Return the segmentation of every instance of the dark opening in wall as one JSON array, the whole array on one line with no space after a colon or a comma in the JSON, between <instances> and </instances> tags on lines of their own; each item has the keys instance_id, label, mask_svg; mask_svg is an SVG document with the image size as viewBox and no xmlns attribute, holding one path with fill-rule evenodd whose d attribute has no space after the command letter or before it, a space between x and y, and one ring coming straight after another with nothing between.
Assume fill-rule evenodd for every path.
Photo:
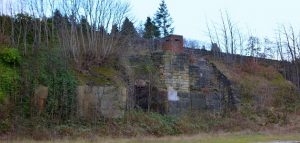
<instances>
[{"instance_id":1,"label":"dark opening in wall","mask_svg":"<svg viewBox=\"0 0 300 143\"><path fill-rule=\"evenodd\" d=\"M140 109L146 112L147 111L157 112L163 114L167 113L166 112L166 102L165 102L167 99L166 93L160 92L159 91L157 87L151 86L149 90L149 84L148 84L144 86L135 86L135 107L136 109ZM150 91L150 95L149 93Z\"/></svg>"}]
</instances>

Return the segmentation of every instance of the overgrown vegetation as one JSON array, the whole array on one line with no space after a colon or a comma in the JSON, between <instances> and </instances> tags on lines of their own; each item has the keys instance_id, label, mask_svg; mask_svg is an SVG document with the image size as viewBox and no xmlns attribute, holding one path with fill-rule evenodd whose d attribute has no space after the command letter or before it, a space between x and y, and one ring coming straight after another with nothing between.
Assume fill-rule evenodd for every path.
<instances>
[{"instance_id":1,"label":"overgrown vegetation","mask_svg":"<svg viewBox=\"0 0 300 143\"><path fill-rule=\"evenodd\" d=\"M33 108L32 101L36 99L34 99L34 91L37 87L39 85L47 86L49 90L46 107L45 117L59 121L64 121L75 115L76 105L76 87L78 82L73 69L68 62L64 57L60 49L42 49L35 55L25 57L21 65L22 73L22 89L24 96L21 97L22 99L20 106L23 110L23 115L34 117L38 112Z\"/></svg>"},{"instance_id":2,"label":"overgrown vegetation","mask_svg":"<svg viewBox=\"0 0 300 143\"><path fill-rule=\"evenodd\" d=\"M251 59L245 63L248 64L242 64L234 63L229 65L219 60L212 60L212 63L218 67L231 81L233 81L235 86L239 87L239 90L241 98L241 104L240 111L241 115L247 118L255 123L265 126L269 124L287 124L288 120L288 114L293 113L297 113L300 108L300 103L299 105L300 98L299 93L297 87L290 82L285 79L276 69L269 65L261 64L265 61L258 62Z\"/></svg>"},{"instance_id":3,"label":"overgrown vegetation","mask_svg":"<svg viewBox=\"0 0 300 143\"><path fill-rule=\"evenodd\" d=\"M222 116L206 112L196 112L176 117L158 113L161 109L157 108L166 106L161 99L165 98L159 93L158 88L168 89L161 84L159 69L150 52L160 39L154 39L161 35L166 36L172 33L173 29L165 1L161 3L155 22L148 18L146 31L139 33L135 28L133 22L127 17L128 5L116 0L103 0L85 1L81 3L63 1L47 1L29 0L30 10L25 7L25 12L14 15L0 15L0 134L12 132L17 135L39 139L50 139L54 137L83 137L96 135L105 136L141 136L148 135L159 136L185 134L191 134L200 132L225 131L239 131L246 128L257 131L270 125L286 125L290 121L288 116L299 112L300 102L298 89L275 69L271 66L259 64L256 60L239 64L233 60L230 64L222 62L220 57L216 60L211 60L234 84L240 90L241 98L241 108L235 112L229 112ZM93 114L91 120L84 120L77 115L78 107L76 92L79 85L100 86L120 86L127 87L129 96L126 102L126 112L123 118L114 119L102 117ZM143 112L130 101L134 103L136 80L140 80L146 94L147 106ZM257 48L257 39L252 37L252 48L251 55L258 55ZM47 95L40 97L36 91L40 87L47 89ZM231 48L231 54L235 53L234 46L229 47L227 38L226 48L228 54ZM297 57L292 57L293 66L297 64ZM130 59L139 55L143 56L136 59ZM52 16L48 16L45 12L50 12ZM109 106L113 106L108 103L101 103ZM87 110L100 110L95 108ZM17 7L12 7L11 14L13 10ZM231 59L230 55L225 59ZM46 8L47 4L52 6ZM208 88L202 91L207 92ZM293 68L293 72L298 70Z\"/></svg>"},{"instance_id":4,"label":"overgrown vegetation","mask_svg":"<svg viewBox=\"0 0 300 143\"><path fill-rule=\"evenodd\" d=\"M17 92L18 94L20 83L19 85L20 79L19 70L18 66L20 62L20 55L18 50L13 48L9 48L9 47L4 45L0 47L0 133L10 130L11 126L11 119L10 114L11 110L9 105L11 100L15 99Z\"/></svg>"},{"instance_id":5,"label":"overgrown vegetation","mask_svg":"<svg viewBox=\"0 0 300 143\"><path fill-rule=\"evenodd\" d=\"M258 130L259 126L252 124L244 119L240 119L217 117L213 115L208 112L202 113L199 112L191 113L181 117L176 117L167 115L163 115L158 113L152 112L148 113L141 111L133 111L128 113L121 119L102 119L97 121L93 123L84 121L71 120L62 124L50 124L49 121L38 118L32 118L29 120L23 120L23 123L18 127L26 130L17 132L17 136L31 137L39 140L50 139L54 137L57 138L71 137L76 138L83 138L95 136L107 136L128 137L145 136L149 135L156 136L162 136L186 134L195 134L201 132L213 132L221 130L232 131L240 131L246 127L253 130ZM246 123L240 122L242 120Z\"/></svg>"},{"instance_id":6,"label":"overgrown vegetation","mask_svg":"<svg viewBox=\"0 0 300 143\"><path fill-rule=\"evenodd\" d=\"M192 143L198 142L205 143L241 143L264 142L268 142L276 140L277 141L282 141L299 140L300 138L298 134L297 133L289 134L277 135L279 134L273 134L271 135L267 133L234 133L230 134L222 133L214 133L210 134L201 134L190 136L174 136L170 137L170 136L158 138L156 137L149 137L127 138L112 138L92 137L81 139L76 139L71 141L74 143L88 143L92 141L95 142L104 142L127 143L139 143L143 142L148 143ZM14 143L48 143L48 141L39 141L28 139L24 140L18 140L11 142ZM60 143L65 143L70 141L67 139L63 139L61 140L55 140L55 142Z\"/></svg>"},{"instance_id":7,"label":"overgrown vegetation","mask_svg":"<svg viewBox=\"0 0 300 143\"><path fill-rule=\"evenodd\" d=\"M1 72L2 90L8 91L11 90L12 86L12 85L17 78L17 68L20 62L20 55L18 50L14 48L1 48L0 51L0 63L1 69L0 67Z\"/></svg>"}]
</instances>

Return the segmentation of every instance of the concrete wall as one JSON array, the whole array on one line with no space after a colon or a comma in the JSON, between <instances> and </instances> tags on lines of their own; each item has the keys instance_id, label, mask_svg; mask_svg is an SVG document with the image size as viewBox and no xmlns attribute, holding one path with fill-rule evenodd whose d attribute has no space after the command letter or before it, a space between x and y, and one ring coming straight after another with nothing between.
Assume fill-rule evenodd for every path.
<instances>
[{"instance_id":1,"label":"concrete wall","mask_svg":"<svg viewBox=\"0 0 300 143\"><path fill-rule=\"evenodd\" d=\"M86 119L92 119L104 117L107 118L118 118L123 117L126 105L127 92L126 88L122 87L116 88L118 87L108 86L92 86L85 85L81 86L78 86L77 91L78 111L78 115L83 118Z\"/></svg>"},{"instance_id":2,"label":"concrete wall","mask_svg":"<svg viewBox=\"0 0 300 143\"><path fill-rule=\"evenodd\" d=\"M153 59L158 67L160 68L160 74L162 85L165 85L164 89L171 89L176 91L168 92L173 94L171 100L169 98L168 104L168 108L167 112L170 114L183 114L192 111L210 110L216 112L220 112L227 111L227 109L236 107L238 101L237 97L237 93L230 82L220 71L201 56L194 56L193 62L190 62L190 55L182 53L178 54L165 52L163 53L157 53L153 54ZM174 97L175 93L177 97Z\"/></svg>"},{"instance_id":3,"label":"concrete wall","mask_svg":"<svg viewBox=\"0 0 300 143\"><path fill-rule=\"evenodd\" d=\"M162 58L163 62L163 64L161 68L163 70L161 78L166 87L172 87L176 90L180 92L189 92L189 64L187 56L184 54L175 55L173 54L164 54Z\"/></svg>"}]
</instances>

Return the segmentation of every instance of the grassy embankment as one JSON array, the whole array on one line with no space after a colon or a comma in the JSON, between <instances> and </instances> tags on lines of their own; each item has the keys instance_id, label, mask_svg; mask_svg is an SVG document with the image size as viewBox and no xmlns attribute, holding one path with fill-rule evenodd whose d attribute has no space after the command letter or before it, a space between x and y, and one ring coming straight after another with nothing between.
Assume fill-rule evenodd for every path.
<instances>
[{"instance_id":1,"label":"grassy embankment","mask_svg":"<svg viewBox=\"0 0 300 143\"><path fill-rule=\"evenodd\" d=\"M191 136L186 136L166 137L158 138L152 137L148 137L126 138L119 138L115 139L109 138L96 138L98 137L87 139L78 139L74 140L70 139L57 140L47 141L43 141L23 140L16 140L11 142L16 143L50 143L54 142L59 143L87 143L91 142L112 143L252 143L259 142L280 141L291 141L300 140L300 135L298 134L293 134L289 135L285 134L281 135L257 134L243 134L237 133L239 134L202 134Z\"/></svg>"}]
</instances>

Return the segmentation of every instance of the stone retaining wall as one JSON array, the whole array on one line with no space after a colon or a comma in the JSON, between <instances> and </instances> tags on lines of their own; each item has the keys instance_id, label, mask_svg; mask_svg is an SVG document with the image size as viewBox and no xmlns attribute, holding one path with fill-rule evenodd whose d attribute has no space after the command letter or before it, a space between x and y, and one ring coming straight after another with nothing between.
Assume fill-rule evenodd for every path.
<instances>
[{"instance_id":1,"label":"stone retaining wall","mask_svg":"<svg viewBox=\"0 0 300 143\"><path fill-rule=\"evenodd\" d=\"M165 85L165 89L172 89L176 90L176 96L178 96L178 100L174 101L168 100L168 114L181 114L186 113L192 111L211 110L215 112L222 112L237 105L237 92L232 89L234 89L229 80L215 67L201 56L197 56L197 55L193 57L193 62L190 62L190 54L175 54L164 52L166 53L154 53L152 56L154 62L156 66L160 68L160 74L162 85Z\"/></svg>"},{"instance_id":2,"label":"stone retaining wall","mask_svg":"<svg viewBox=\"0 0 300 143\"><path fill-rule=\"evenodd\" d=\"M78 86L77 91L78 111L78 115L83 118L86 119L93 119L102 117L109 118L118 118L123 117L126 105L127 92L126 88L122 87L104 86L92 86L85 85L81 86Z\"/></svg>"}]
</instances>

